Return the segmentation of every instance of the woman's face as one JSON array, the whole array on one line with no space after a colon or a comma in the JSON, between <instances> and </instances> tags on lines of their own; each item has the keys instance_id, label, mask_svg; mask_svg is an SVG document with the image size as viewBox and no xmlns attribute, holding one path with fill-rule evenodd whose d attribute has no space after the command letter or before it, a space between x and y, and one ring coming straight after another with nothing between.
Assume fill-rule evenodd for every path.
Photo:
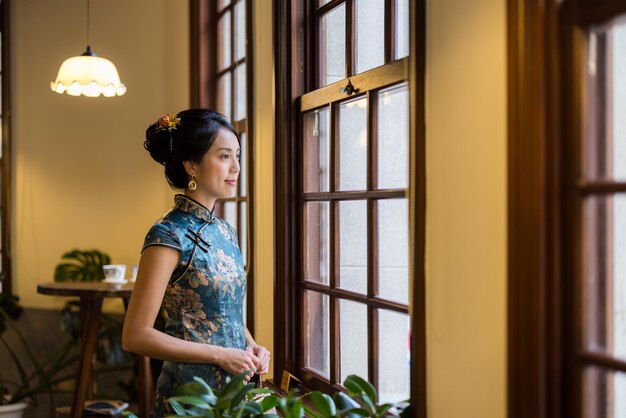
<instances>
[{"instance_id":1,"label":"woman's face","mask_svg":"<svg viewBox=\"0 0 626 418\"><path fill-rule=\"evenodd\" d=\"M230 131L222 128L219 132L212 145L203 157L200 163L195 163L195 180L197 184L197 190L193 193L206 199L212 199L232 197L236 191L237 181L240 171L239 159L240 153L239 143L236 136Z\"/></svg>"}]
</instances>

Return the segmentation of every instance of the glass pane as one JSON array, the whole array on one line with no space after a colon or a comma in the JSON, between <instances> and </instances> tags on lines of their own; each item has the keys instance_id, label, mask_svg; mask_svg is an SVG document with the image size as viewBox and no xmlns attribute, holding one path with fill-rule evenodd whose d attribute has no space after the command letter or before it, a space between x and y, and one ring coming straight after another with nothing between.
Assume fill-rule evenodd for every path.
<instances>
[{"instance_id":1,"label":"glass pane","mask_svg":"<svg viewBox=\"0 0 626 418\"><path fill-rule=\"evenodd\" d=\"M386 310L378 310L379 332L378 348L379 356L378 360L379 368L379 403L404 401L410 398L410 328L408 315Z\"/></svg>"},{"instance_id":2,"label":"glass pane","mask_svg":"<svg viewBox=\"0 0 626 418\"><path fill-rule=\"evenodd\" d=\"M247 215L247 201L240 202L241 216L240 220L241 224L241 230L239 234L240 248L242 256L243 261L247 266L247 259L248 249L247 247L248 243L247 230L248 232L247 223L248 222Z\"/></svg>"},{"instance_id":3,"label":"glass pane","mask_svg":"<svg viewBox=\"0 0 626 418\"><path fill-rule=\"evenodd\" d=\"M239 196L247 196L247 175L248 171L247 169L248 165L247 154L247 137L245 132L240 134L241 149L240 150L240 163L239 186Z\"/></svg>"},{"instance_id":4,"label":"glass pane","mask_svg":"<svg viewBox=\"0 0 626 418\"><path fill-rule=\"evenodd\" d=\"M378 153L377 161L378 167L378 189L408 188L409 170L409 118L408 85L404 84L380 92L378 98L378 128L377 137L378 143L377 147Z\"/></svg>"},{"instance_id":5,"label":"glass pane","mask_svg":"<svg viewBox=\"0 0 626 418\"><path fill-rule=\"evenodd\" d=\"M341 376L340 381L342 382L351 374L356 374L368 381L368 336L367 305L346 300L340 300L340 353L341 357L340 364Z\"/></svg>"},{"instance_id":6,"label":"glass pane","mask_svg":"<svg viewBox=\"0 0 626 418\"><path fill-rule=\"evenodd\" d=\"M400 59L409 55L409 0L397 0L396 6L397 10L396 19L396 59Z\"/></svg>"},{"instance_id":7,"label":"glass pane","mask_svg":"<svg viewBox=\"0 0 626 418\"><path fill-rule=\"evenodd\" d=\"M231 0L218 0L218 11L223 9L225 7L231 3Z\"/></svg>"},{"instance_id":8,"label":"glass pane","mask_svg":"<svg viewBox=\"0 0 626 418\"><path fill-rule=\"evenodd\" d=\"M329 112L328 107L305 114L303 118L304 154L303 156L304 172L303 176L305 192L322 192L329 191L330 142L329 135Z\"/></svg>"},{"instance_id":9,"label":"glass pane","mask_svg":"<svg viewBox=\"0 0 626 418\"><path fill-rule=\"evenodd\" d=\"M614 179L622 181L626 180L626 120L623 116L626 112L626 14L604 26L595 28L589 32L588 46L587 85L588 90L587 96L593 98L585 112L588 129L586 133L587 140L586 161L584 161L584 172L590 178Z\"/></svg>"},{"instance_id":10,"label":"glass pane","mask_svg":"<svg viewBox=\"0 0 626 418\"><path fill-rule=\"evenodd\" d=\"M224 202L224 220L232 226L236 231L238 227L237 222L237 213L236 202L230 201L226 201L228 202Z\"/></svg>"},{"instance_id":11,"label":"glass pane","mask_svg":"<svg viewBox=\"0 0 626 418\"><path fill-rule=\"evenodd\" d=\"M346 78L345 27L345 4L342 4L320 18L319 35L319 68L320 78L319 83L321 87Z\"/></svg>"},{"instance_id":12,"label":"glass pane","mask_svg":"<svg viewBox=\"0 0 626 418\"><path fill-rule=\"evenodd\" d=\"M329 202L309 202L304 204L304 236L303 240L304 268L304 280L327 284L329 283L330 263L329 236L330 236L329 207Z\"/></svg>"},{"instance_id":13,"label":"glass pane","mask_svg":"<svg viewBox=\"0 0 626 418\"><path fill-rule=\"evenodd\" d=\"M385 2L380 0L357 0L355 5L357 18L356 27L356 74L360 73L384 64L384 42L385 38L384 29L384 24Z\"/></svg>"},{"instance_id":14,"label":"glass pane","mask_svg":"<svg viewBox=\"0 0 626 418\"><path fill-rule=\"evenodd\" d=\"M339 282L341 288L365 294L367 293L367 202L363 200L361 201L342 201L338 203L339 211L339 251L340 255L339 266Z\"/></svg>"},{"instance_id":15,"label":"glass pane","mask_svg":"<svg viewBox=\"0 0 626 418\"><path fill-rule=\"evenodd\" d=\"M227 11L219 20L218 25L218 70L221 70L230 66L231 64L231 12Z\"/></svg>"},{"instance_id":16,"label":"glass pane","mask_svg":"<svg viewBox=\"0 0 626 418\"><path fill-rule=\"evenodd\" d=\"M235 70L235 120L238 121L246 118L246 64L238 65Z\"/></svg>"},{"instance_id":17,"label":"glass pane","mask_svg":"<svg viewBox=\"0 0 626 418\"><path fill-rule=\"evenodd\" d=\"M594 367L588 367L584 370L583 379L583 392L582 397L583 403L582 407L583 413L580 415L585 418L620 418L626 416L626 395L626 373L613 371Z\"/></svg>"},{"instance_id":18,"label":"glass pane","mask_svg":"<svg viewBox=\"0 0 626 418\"><path fill-rule=\"evenodd\" d=\"M342 191L351 190L365 190L367 187L367 98L361 98L354 100L345 102L340 105L339 117L339 163L338 167L339 181L338 190Z\"/></svg>"},{"instance_id":19,"label":"glass pane","mask_svg":"<svg viewBox=\"0 0 626 418\"><path fill-rule=\"evenodd\" d=\"M317 0L318 4L318 8L330 2L332 0Z\"/></svg>"},{"instance_id":20,"label":"glass pane","mask_svg":"<svg viewBox=\"0 0 626 418\"><path fill-rule=\"evenodd\" d=\"M239 0L235 7L235 61L245 57L246 34L245 29L246 29L245 20L245 0Z\"/></svg>"},{"instance_id":21,"label":"glass pane","mask_svg":"<svg viewBox=\"0 0 626 418\"><path fill-rule=\"evenodd\" d=\"M380 297L408 305L409 282L408 229L408 199L392 199L377 201L378 217L378 281Z\"/></svg>"},{"instance_id":22,"label":"glass pane","mask_svg":"<svg viewBox=\"0 0 626 418\"><path fill-rule=\"evenodd\" d=\"M626 359L626 194L618 194L613 196L591 197L586 199L583 215L583 235L582 240L585 244L583 255L583 270L584 286L583 293L587 296L583 299L584 325L583 334L588 348L603 351L612 356Z\"/></svg>"},{"instance_id":23,"label":"glass pane","mask_svg":"<svg viewBox=\"0 0 626 418\"><path fill-rule=\"evenodd\" d=\"M304 359L305 366L316 371L325 377L329 377L330 365L329 304L329 296L317 292L305 290L304 295L305 330Z\"/></svg>"},{"instance_id":24,"label":"glass pane","mask_svg":"<svg viewBox=\"0 0 626 418\"><path fill-rule=\"evenodd\" d=\"M223 114L226 118L231 119L231 73L227 72L221 77L218 82L217 103L217 111Z\"/></svg>"}]
</instances>

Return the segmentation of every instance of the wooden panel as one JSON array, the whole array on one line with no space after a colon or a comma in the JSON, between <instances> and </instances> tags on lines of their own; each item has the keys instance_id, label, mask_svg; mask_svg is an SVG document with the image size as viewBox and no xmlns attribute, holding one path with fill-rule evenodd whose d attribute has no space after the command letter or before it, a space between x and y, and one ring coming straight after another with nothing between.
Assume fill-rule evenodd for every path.
<instances>
[{"instance_id":1,"label":"wooden panel","mask_svg":"<svg viewBox=\"0 0 626 418\"><path fill-rule=\"evenodd\" d=\"M215 16L215 8L212 3L199 0L191 0L189 8L190 30L190 101L192 107L205 107L212 108L215 106L214 95L210 93L214 90L212 87L215 82L215 56L209 51L215 51L216 47L216 35L214 27L211 23Z\"/></svg>"},{"instance_id":2,"label":"wooden panel","mask_svg":"<svg viewBox=\"0 0 626 418\"><path fill-rule=\"evenodd\" d=\"M306 201L316 201L339 200L351 200L374 199L383 199L404 198L408 196L407 190L402 189L400 190L385 190L363 191L337 192L320 192L302 193L302 199Z\"/></svg>"},{"instance_id":3,"label":"wooden panel","mask_svg":"<svg viewBox=\"0 0 626 418\"><path fill-rule=\"evenodd\" d=\"M598 181L581 181L577 184L581 194L587 195L590 194L621 193L626 193L626 182Z\"/></svg>"},{"instance_id":4,"label":"wooden panel","mask_svg":"<svg viewBox=\"0 0 626 418\"><path fill-rule=\"evenodd\" d=\"M392 63L386 66L378 67L363 73L353 76L349 80L357 90L356 94L361 94L373 89L377 89L403 81L408 80L408 59L406 58ZM317 108L328 104L334 102L352 97L346 93L341 93L340 89L346 86L347 81L340 81L308 93L301 97L301 105L300 110L303 112Z\"/></svg>"},{"instance_id":5,"label":"wooden panel","mask_svg":"<svg viewBox=\"0 0 626 418\"><path fill-rule=\"evenodd\" d=\"M575 18L576 23L585 26L604 23L609 19L621 14L626 13L626 2L623 0L578 0L576 5Z\"/></svg>"},{"instance_id":6,"label":"wooden panel","mask_svg":"<svg viewBox=\"0 0 626 418\"><path fill-rule=\"evenodd\" d=\"M1 128L3 133L1 142L2 152L1 166L0 221L1 253L3 278L2 285L2 293L12 295L12 267L11 222L12 218L11 211L12 206L11 197L12 172L11 115L11 54L11 33L10 20L11 0L2 0L0 7L1 33L2 37L0 45L1 53L1 62L2 106L1 110L2 114Z\"/></svg>"},{"instance_id":7,"label":"wooden panel","mask_svg":"<svg viewBox=\"0 0 626 418\"><path fill-rule=\"evenodd\" d=\"M560 416L560 394L558 381L560 368L559 288L558 255L559 226L558 151L558 134L553 104L556 98L558 82L556 68L556 3L540 0L508 0L508 237L508 418L544 418Z\"/></svg>"}]
</instances>

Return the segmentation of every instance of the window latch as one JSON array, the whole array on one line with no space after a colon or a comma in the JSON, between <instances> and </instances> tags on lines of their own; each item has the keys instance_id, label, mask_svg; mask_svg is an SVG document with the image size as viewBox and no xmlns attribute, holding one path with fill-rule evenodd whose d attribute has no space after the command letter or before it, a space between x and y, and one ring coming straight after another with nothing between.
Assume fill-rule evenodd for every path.
<instances>
[{"instance_id":1,"label":"window latch","mask_svg":"<svg viewBox=\"0 0 626 418\"><path fill-rule=\"evenodd\" d=\"M353 85L350 80L348 80L348 84L340 89L340 93L345 93L349 96L354 95L352 94L358 93L358 89L355 89Z\"/></svg>"}]
</instances>

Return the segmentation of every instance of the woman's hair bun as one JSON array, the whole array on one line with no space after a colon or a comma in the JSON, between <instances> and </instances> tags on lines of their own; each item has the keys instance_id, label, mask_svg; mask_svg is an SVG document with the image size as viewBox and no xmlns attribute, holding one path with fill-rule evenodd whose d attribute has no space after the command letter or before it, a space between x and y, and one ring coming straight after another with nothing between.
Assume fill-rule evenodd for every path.
<instances>
[{"instance_id":1,"label":"woman's hair bun","mask_svg":"<svg viewBox=\"0 0 626 418\"><path fill-rule=\"evenodd\" d=\"M210 109L188 109L175 114L165 114L147 128L144 146L154 160L163 165L166 179L171 186L176 189L185 189L189 181L189 176L184 166L183 161L192 161L200 163L222 129L229 131L240 141L238 134L230 123L222 114Z\"/></svg>"},{"instance_id":2,"label":"woman's hair bun","mask_svg":"<svg viewBox=\"0 0 626 418\"><path fill-rule=\"evenodd\" d=\"M155 161L163 165L171 158L170 139L170 133L166 130L161 128L158 122L155 122L146 129L146 138L144 142L144 147Z\"/></svg>"}]
</instances>

